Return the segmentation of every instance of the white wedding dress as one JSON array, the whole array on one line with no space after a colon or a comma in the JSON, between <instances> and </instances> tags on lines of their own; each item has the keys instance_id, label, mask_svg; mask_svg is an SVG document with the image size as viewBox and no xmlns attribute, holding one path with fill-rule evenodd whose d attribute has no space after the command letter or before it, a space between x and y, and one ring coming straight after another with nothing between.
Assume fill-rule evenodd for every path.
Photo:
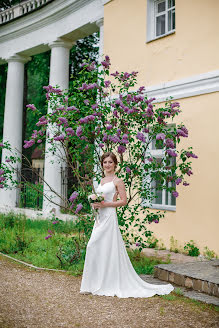
<instances>
[{"instance_id":1,"label":"white wedding dress","mask_svg":"<svg viewBox=\"0 0 219 328\"><path fill-rule=\"evenodd\" d=\"M95 295L116 296L120 298L136 297L151 297L156 294L161 295L168 294L175 289L171 284L159 285L150 284L141 279L135 271L129 259L121 233L119 229L117 217L116 208L112 207L107 207L99 209L98 221L95 221L90 239L87 245L85 262L81 284L80 293L91 293ZM96 191L98 193L103 193L106 201L112 202L116 189L113 181L101 185L100 183Z\"/></svg>"}]
</instances>

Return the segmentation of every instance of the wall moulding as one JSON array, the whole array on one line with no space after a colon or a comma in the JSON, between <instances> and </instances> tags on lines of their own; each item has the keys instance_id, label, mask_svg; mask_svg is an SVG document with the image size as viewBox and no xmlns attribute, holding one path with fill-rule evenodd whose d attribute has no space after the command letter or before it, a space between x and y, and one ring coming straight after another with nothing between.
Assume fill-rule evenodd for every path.
<instances>
[{"instance_id":1,"label":"wall moulding","mask_svg":"<svg viewBox=\"0 0 219 328\"><path fill-rule=\"evenodd\" d=\"M172 97L175 99L185 98L219 91L219 70L215 70L217 71L213 71L192 76L178 80L176 80L146 87L146 94L150 97L155 97L156 99L154 103L164 102L167 98Z\"/></svg>"}]
</instances>

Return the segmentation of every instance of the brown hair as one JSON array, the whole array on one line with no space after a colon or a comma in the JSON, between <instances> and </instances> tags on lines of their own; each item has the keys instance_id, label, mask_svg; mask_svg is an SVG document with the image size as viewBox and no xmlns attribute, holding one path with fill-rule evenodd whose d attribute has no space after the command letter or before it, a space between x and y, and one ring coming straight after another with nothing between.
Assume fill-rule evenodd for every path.
<instances>
[{"instance_id":1,"label":"brown hair","mask_svg":"<svg viewBox=\"0 0 219 328\"><path fill-rule=\"evenodd\" d=\"M105 158L110 157L111 157L111 158L115 164L115 168L116 167L118 163L116 155L112 152L105 152L101 157L101 167L103 167L103 162Z\"/></svg>"}]
</instances>

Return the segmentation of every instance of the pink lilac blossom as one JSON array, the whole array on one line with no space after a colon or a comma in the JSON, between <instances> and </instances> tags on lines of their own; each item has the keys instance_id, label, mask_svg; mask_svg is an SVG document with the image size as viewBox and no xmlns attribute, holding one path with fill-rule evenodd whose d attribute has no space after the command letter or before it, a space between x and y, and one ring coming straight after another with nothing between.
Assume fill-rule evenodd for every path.
<instances>
[{"instance_id":1,"label":"pink lilac blossom","mask_svg":"<svg viewBox=\"0 0 219 328\"><path fill-rule=\"evenodd\" d=\"M179 196L179 193L177 191L173 191L172 194L175 198Z\"/></svg>"},{"instance_id":2,"label":"pink lilac blossom","mask_svg":"<svg viewBox=\"0 0 219 328\"><path fill-rule=\"evenodd\" d=\"M69 128L66 128L67 135L73 135L71 136L75 135L75 134L74 130L70 127L67 127Z\"/></svg>"},{"instance_id":3,"label":"pink lilac blossom","mask_svg":"<svg viewBox=\"0 0 219 328\"><path fill-rule=\"evenodd\" d=\"M84 206L80 203L81 204L78 204L76 208L75 213L76 215L83 207Z\"/></svg>"},{"instance_id":4,"label":"pink lilac blossom","mask_svg":"<svg viewBox=\"0 0 219 328\"><path fill-rule=\"evenodd\" d=\"M78 126L76 132L76 134L79 138L81 136L83 132L82 127L83 126Z\"/></svg>"},{"instance_id":5,"label":"pink lilac blossom","mask_svg":"<svg viewBox=\"0 0 219 328\"><path fill-rule=\"evenodd\" d=\"M89 105L90 101L87 99L85 100L84 101L85 105Z\"/></svg>"},{"instance_id":6,"label":"pink lilac blossom","mask_svg":"<svg viewBox=\"0 0 219 328\"><path fill-rule=\"evenodd\" d=\"M118 148L118 153L121 154L125 152L126 151L126 147L122 145L119 145Z\"/></svg>"},{"instance_id":7,"label":"pink lilac blossom","mask_svg":"<svg viewBox=\"0 0 219 328\"><path fill-rule=\"evenodd\" d=\"M178 186L182 181L182 178L177 178L175 181Z\"/></svg>"},{"instance_id":8,"label":"pink lilac blossom","mask_svg":"<svg viewBox=\"0 0 219 328\"><path fill-rule=\"evenodd\" d=\"M112 81L106 80L108 81L104 81L104 84L107 89L110 85L112 83L110 82Z\"/></svg>"},{"instance_id":9,"label":"pink lilac blossom","mask_svg":"<svg viewBox=\"0 0 219 328\"><path fill-rule=\"evenodd\" d=\"M173 140L169 138L167 138L165 142L167 148L173 148L171 149L175 148L175 145Z\"/></svg>"},{"instance_id":10,"label":"pink lilac blossom","mask_svg":"<svg viewBox=\"0 0 219 328\"><path fill-rule=\"evenodd\" d=\"M32 145L36 142L32 139L28 141L26 140L24 140L25 145L22 147L26 148L30 148L32 146L34 146Z\"/></svg>"},{"instance_id":11,"label":"pink lilac blossom","mask_svg":"<svg viewBox=\"0 0 219 328\"><path fill-rule=\"evenodd\" d=\"M26 107L31 109L33 111L37 110L36 109L35 105L33 104L29 104L27 105L26 106Z\"/></svg>"},{"instance_id":12,"label":"pink lilac blossom","mask_svg":"<svg viewBox=\"0 0 219 328\"><path fill-rule=\"evenodd\" d=\"M129 175L131 173L131 169L128 167L126 167L126 171Z\"/></svg>"},{"instance_id":13,"label":"pink lilac blossom","mask_svg":"<svg viewBox=\"0 0 219 328\"><path fill-rule=\"evenodd\" d=\"M117 71L113 73L111 73L111 76L117 77L119 74L119 72Z\"/></svg>"},{"instance_id":14,"label":"pink lilac blossom","mask_svg":"<svg viewBox=\"0 0 219 328\"><path fill-rule=\"evenodd\" d=\"M164 140L166 136L164 133L160 133L156 135L156 140Z\"/></svg>"},{"instance_id":15,"label":"pink lilac blossom","mask_svg":"<svg viewBox=\"0 0 219 328\"><path fill-rule=\"evenodd\" d=\"M167 151L166 151L169 156L173 157L177 157L178 156L176 152L171 149L167 149Z\"/></svg>"},{"instance_id":16,"label":"pink lilac blossom","mask_svg":"<svg viewBox=\"0 0 219 328\"><path fill-rule=\"evenodd\" d=\"M188 129L187 131L186 127L182 126L184 127L179 127L181 128L177 129L177 136L179 139L180 136L184 137L188 137Z\"/></svg>"},{"instance_id":17,"label":"pink lilac blossom","mask_svg":"<svg viewBox=\"0 0 219 328\"><path fill-rule=\"evenodd\" d=\"M62 133L61 135L57 136L56 135L53 139L56 141L64 141L65 137Z\"/></svg>"},{"instance_id":18,"label":"pink lilac blossom","mask_svg":"<svg viewBox=\"0 0 219 328\"><path fill-rule=\"evenodd\" d=\"M140 132L138 132L136 138L137 136L137 140L138 139L144 143L146 142L144 134Z\"/></svg>"},{"instance_id":19,"label":"pink lilac blossom","mask_svg":"<svg viewBox=\"0 0 219 328\"><path fill-rule=\"evenodd\" d=\"M79 195L78 192L74 191L70 197L69 200L71 202L73 202L78 196Z\"/></svg>"},{"instance_id":20,"label":"pink lilac blossom","mask_svg":"<svg viewBox=\"0 0 219 328\"><path fill-rule=\"evenodd\" d=\"M191 152L186 152L186 155L189 159L190 157L194 158L198 158L198 156Z\"/></svg>"},{"instance_id":21,"label":"pink lilac blossom","mask_svg":"<svg viewBox=\"0 0 219 328\"><path fill-rule=\"evenodd\" d=\"M91 108L95 110L96 109L98 108L98 104L94 103L96 104L91 105Z\"/></svg>"}]
</instances>

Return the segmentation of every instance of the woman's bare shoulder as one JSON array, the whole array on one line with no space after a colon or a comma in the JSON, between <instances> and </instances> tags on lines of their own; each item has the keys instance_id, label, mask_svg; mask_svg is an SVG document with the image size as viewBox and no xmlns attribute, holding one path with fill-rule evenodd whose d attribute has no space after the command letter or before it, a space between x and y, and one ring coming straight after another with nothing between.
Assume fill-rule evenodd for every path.
<instances>
[{"instance_id":1,"label":"woman's bare shoulder","mask_svg":"<svg viewBox=\"0 0 219 328\"><path fill-rule=\"evenodd\" d=\"M123 184L124 184L124 183L123 179L116 177L114 181L115 185L117 186Z\"/></svg>"}]
</instances>

